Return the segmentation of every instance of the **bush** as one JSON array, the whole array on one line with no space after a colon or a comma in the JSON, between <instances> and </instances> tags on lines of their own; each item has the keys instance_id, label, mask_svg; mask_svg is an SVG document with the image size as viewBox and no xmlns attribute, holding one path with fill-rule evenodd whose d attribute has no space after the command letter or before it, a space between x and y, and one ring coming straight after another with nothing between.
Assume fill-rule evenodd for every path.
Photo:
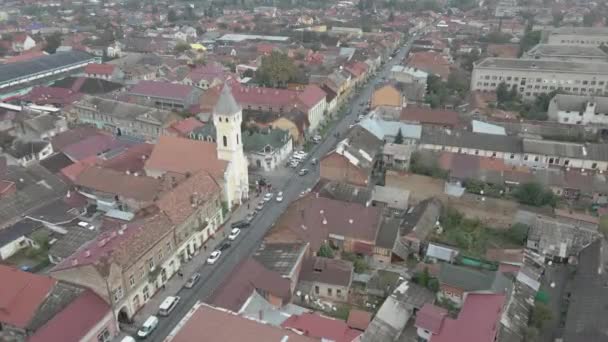
<instances>
[{"instance_id":1,"label":"bush","mask_svg":"<svg viewBox=\"0 0 608 342\"><path fill-rule=\"evenodd\" d=\"M550 320L554 317L549 307L545 304L541 302L536 301L530 317L530 322L532 326L537 328L537 329L541 330L545 322Z\"/></svg>"},{"instance_id":2,"label":"bush","mask_svg":"<svg viewBox=\"0 0 608 342\"><path fill-rule=\"evenodd\" d=\"M514 196L519 203L539 207L548 206L555 207L557 203L557 198L552 191L544 188L541 184L534 182L525 183L517 187L514 192Z\"/></svg>"},{"instance_id":3,"label":"bush","mask_svg":"<svg viewBox=\"0 0 608 342\"><path fill-rule=\"evenodd\" d=\"M517 223L513 225L505 232L505 236L513 242L519 245L520 244L524 244L527 238L529 229L529 226L526 225L521 223Z\"/></svg>"},{"instance_id":4,"label":"bush","mask_svg":"<svg viewBox=\"0 0 608 342\"><path fill-rule=\"evenodd\" d=\"M322 244L324 245L321 245L318 252L317 251L317 256L322 257L330 258L334 258L334 252L330 246L326 244Z\"/></svg>"}]
</instances>

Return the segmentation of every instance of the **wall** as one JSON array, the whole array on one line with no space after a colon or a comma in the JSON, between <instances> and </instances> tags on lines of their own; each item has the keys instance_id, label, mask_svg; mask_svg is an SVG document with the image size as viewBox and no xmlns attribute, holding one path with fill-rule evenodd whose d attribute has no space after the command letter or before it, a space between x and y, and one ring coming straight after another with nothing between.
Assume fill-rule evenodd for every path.
<instances>
[{"instance_id":1,"label":"wall","mask_svg":"<svg viewBox=\"0 0 608 342\"><path fill-rule=\"evenodd\" d=\"M0 248L0 260L5 260L13 255L19 251L29 246L33 241L24 236L22 236L5 245Z\"/></svg>"},{"instance_id":2,"label":"wall","mask_svg":"<svg viewBox=\"0 0 608 342\"><path fill-rule=\"evenodd\" d=\"M81 338L80 342L99 342L98 335L102 333L105 329L109 332L110 340L111 342L119 333L119 328L117 323L114 318L114 316L110 310L108 310L107 314L84 336Z\"/></svg>"},{"instance_id":3,"label":"wall","mask_svg":"<svg viewBox=\"0 0 608 342\"><path fill-rule=\"evenodd\" d=\"M346 158L334 152L321 160L320 165L320 177L325 179L348 183L351 184L361 186L367 186L368 182L368 175L361 169L349 163Z\"/></svg>"},{"instance_id":4,"label":"wall","mask_svg":"<svg viewBox=\"0 0 608 342\"><path fill-rule=\"evenodd\" d=\"M310 282L310 296L323 298L334 301L338 301L343 302L348 300L348 294L349 288L347 287L330 284L323 283L319 282ZM319 293L316 292L317 285L319 289ZM340 290L342 294L338 295L338 290ZM331 290L331 295L329 294L328 290ZM308 283L307 281L303 283Z\"/></svg>"},{"instance_id":5,"label":"wall","mask_svg":"<svg viewBox=\"0 0 608 342\"><path fill-rule=\"evenodd\" d=\"M107 302L110 303L105 280L100 274L94 266L90 265L83 265L79 266L77 265L73 267L57 271L51 271L50 275L58 280L62 280L89 288Z\"/></svg>"}]
</instances>

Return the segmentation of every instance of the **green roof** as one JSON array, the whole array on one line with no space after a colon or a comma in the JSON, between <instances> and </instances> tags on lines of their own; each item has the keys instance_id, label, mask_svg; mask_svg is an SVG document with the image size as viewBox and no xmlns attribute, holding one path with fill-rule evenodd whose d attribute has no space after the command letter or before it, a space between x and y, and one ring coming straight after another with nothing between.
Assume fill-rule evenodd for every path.
<instances>
[{"instance_id":1,"label":"green roof","mask_svg":"<svg viewBox=\"0 0 608 342\"><path fill-rule=\"evenodd\" d=\"M274 149L282 148L289 139L289 132L279 129L270 129L256 132L243 131L243 147L246 152L262 152L267 145Z\"/></svg>"}]
</instances>

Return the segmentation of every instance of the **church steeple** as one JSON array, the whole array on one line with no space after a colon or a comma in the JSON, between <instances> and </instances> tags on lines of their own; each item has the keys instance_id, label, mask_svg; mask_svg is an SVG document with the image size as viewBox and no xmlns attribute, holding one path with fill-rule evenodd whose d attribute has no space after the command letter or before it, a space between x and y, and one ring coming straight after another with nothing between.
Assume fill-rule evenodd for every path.
<instances>
[{"instance_id":1,"label":"church steeple","mask_svg":"<svg viewBox=\"0 0 608 342\"><path fill-rule=\"evenodd\" d=\"M213 115L220 115L227 116L236 114L241 112L241 107L237 103L230 89L230 87L226 82L224 85L219 97L218 101L213 109Z\"/></svg>"},{"instance_id":2,"label":"church steeple","mask_svg":"<svg viewBox=\"0 0 608 342\"><path fill-rule=\"evenodd\" d=\"M219 97L218 101L213 110L213 121L216 128L216 138L218 153L218 157L223 160L232 161L235 154L242 154L241 128L242 116L242 112L241 108L237 103L232 93L229 85L225 83Z\"/></svg>"}]
</instances>

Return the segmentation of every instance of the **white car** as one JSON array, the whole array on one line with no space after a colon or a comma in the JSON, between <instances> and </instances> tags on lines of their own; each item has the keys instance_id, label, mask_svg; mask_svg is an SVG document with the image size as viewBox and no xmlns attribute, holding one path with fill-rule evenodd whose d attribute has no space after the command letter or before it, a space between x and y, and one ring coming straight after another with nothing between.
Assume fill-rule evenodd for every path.
<instances>
[{"instance_id":1,"label":"white car","mask_svg":"<svg viewBox=\"0 0 608 342\"><path fill-rule=\"evenodd\" d=\"M210 255L207 260L207 264L213 265L211 264L213 264L219 259L221 255L221 251L218 250L214 250Z\"/></svg>"},{"instance_id":2,"label":"white car","mask_svg":"<svg viewBox=\"0 0 608 342\"><path fill-rule=\"evenodd\" d=\"M231 232L228 237L229 240L235 240L237 238L241 231L239 228L233 228L231 231Z\"/></svg>"},{"instance_id":3,"label":"white car","mask_svg":"<svg viewBox=\"0 0 608 342\"><path fill-rule=\"evenodd\" d=\"M268 202L269 201L273 198L274 194L271 192L270 192L264 195L264 202Z\"/></svg>"},{"instance_id":4,"label":"white car","mask_svg":"<svg viewBox=\"0 0 608 342\"><path fill-rule=\"evenodd\" d=\"M277 202L282 202L283 200L283 194L284 193L280 192L277 194L276 201Z\"/></svg>"}]
</instances>

